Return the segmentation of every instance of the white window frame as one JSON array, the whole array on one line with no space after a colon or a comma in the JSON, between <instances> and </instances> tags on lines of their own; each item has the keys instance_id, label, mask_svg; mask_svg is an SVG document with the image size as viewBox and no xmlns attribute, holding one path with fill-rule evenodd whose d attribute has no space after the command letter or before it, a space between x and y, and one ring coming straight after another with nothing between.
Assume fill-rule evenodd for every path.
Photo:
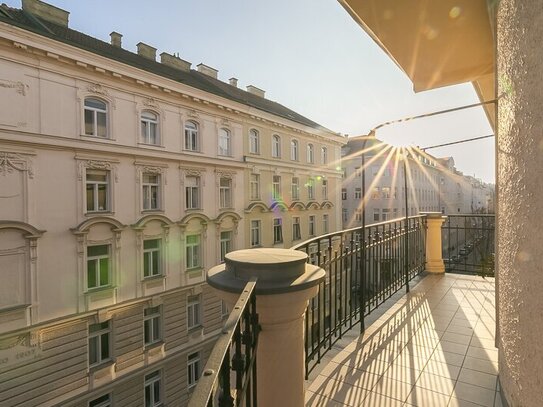
<instances>
[{"instance_id":1,"label":"white window frame","mask_svg":"<svg viewBox=\"0 0 543 407\"><path fill-rule=\"evenodd\" d=\"M100 289L112 286L112 248L110 244L101 244L99 245L90 245L86 246L86 252L87 256L86 261L86 274L85 283L86 291ZM100 267L102 259L107 259L108 275L108 279L107 284L100 284ZM103 255L99 255L89 256L89 248L94 247L100 247L102 246L107 247L107 254ZM95 264L93 272L95 273L95 280L97 283L97 285L93 287L89 287L89 276L90 268L89 261L95 261Z\"/></svg>"},{"instance_id":2,"label":"white window frame","mask_svg":"<svg viewBox=\"0 0 543 407\"><path fill-rule=\"evenodd\" d=\"M162 391L162 385L161 381L162 375L160 370L156 370L144 376L144 402L145 400L145 394L149 388L150 400L150 404L145 404L145 407L158 407L162 406L162 400L163 396ZM156 386L158 386L159 399L155 401L155 394Z\"/></svg>"},{"instance_id":3,"label":"white window frame","mask_svg":"<svg viewBox=\"0 0 543 407\"><path fill-rule=\"evenodd\" d=\"M355 213L355 221L360 222L362 219L362 214L361 210L356 210Z\"/></svg>"},{"instance_id":4,"label":"white window frame","mask_svg":"<svg viewBox=\"0 0 543 407\"><path fill-rule=\"evenodd\" d=\"M380 218L380 209L378 208L374 208L374 214L373 218L374 222L379 222Z\"/></svg>"},{"instance_id":5,"label":"white window frame","mask_svg":"<svg viewBox=\"0 0 543 407\"><path fill-rule=\"evenodd\" d=\"M356 187L355 190L354 195L354 199L361 199L362 197L362 189L360 187Z\"/></svg>"},{"instance_id":6,"label":"white window frame","mask_svg":"<svg viewBox=\"0 0 543 407\"><path fill-rule=\"evenodd\" d=\"M322 188L321 193L322 191L322 199L324 200L328 200L328 180L327 180L323 178L322 181Z\"/></svg>"},{"instance_id":7,"label":"white window frame","mask_svg":"<svg viewBox=\"0 0 543 407\"><path fill-rule=\"evenodd\" d=\"M93 400L89 400L88 405L88 407L111 407L112 405L112 400L111 395L112 394L108 393L98 397L94 398Z\"/></svg>"},{"instance_id":8,"label":"white window frame","mask_svg":"<svg viewBox=\"0 0 543 407\"><path fill-rule=\"evenodd\" d=\"M299 200L300 198L300 192L299 181L299 177L292 177L291 184L291 190L292 200Z\"/></svg>"},{"instance_id":9,"label":"white window frame","mask_svg":"<svg viewBox=\"0 0 543 407\"><path fill-rule=\"evenodd\" d=\"M159 126L159 115L153 111L147 110L143 110L140 115L140 119L141 135L142 138L141 143L149 145L161 145ZM154 137L154 141L152 140Z\"/></svg>"},{"instance_id":10,"label":"white window frame","mask_svg":"<svg viewBox=\"0 0 543 407\"><path fill-rule=\"evenodd\" d=\"M250 176L250 199L253 200L259 200L260 198L260 175L258 174L251 173Z\"/></svg>"},{"instance_id":11,"label":"white window frame","mask_svg":"<svg viewBox=\"0 0 543 407\"><path fill-rule=\"evenodd\" d=\"M315 236L316 234L316 219L315 215L309 215L308 218L308 235L311 236Z\"/></svg>"},{"instance_id":12,"label":"white window frame","mask_svg":"<svg viewBox=\"0 0 543 407\"><path fill-rule=\"evenodd\" d=\"M307 145L307 162L311 164L312 164L315 162L314 145L310 143L310 144Z\"/></svg>"},{"instance_id":13,"label":"white window frame","mask_svg":"<svg viewBox=\"0 0 543 407\"><path fill-rule=\"evenodd\" d=\"M112 340L111 336L112 331L111 326L111 321L106 321L101 323L89 325L88 330L88 359L89 367L94 367L111 360L112 356L111 354L112 350ZM103 337L107 337L107 356L102 358L102 343ZM93 363L91 363L91 341L96 341L95 351L95 355L96 361ZM97 327L100 326L105 326L93 332L91 332L91 327Z\"/></svg>"},{"instance_id":14,"label":"white window frame","mask_svg":"<svg viewBox=\"0 0 543 407\"><path fill-rule=\"evenodd\" d=\"M321 160L322 164L328 164L328 151L327 147L323 146L321 148Z\"/></svg>"},{"instance_id":15,"label":"white window frame","mask_svg":"<svg viewBox=\"0 0 543 407\"><path fill-rule=\"evenodd\" d=\"M282 225L282 219L280 218L273 218L273 243L276 244L281 243L283 242Z\"/></svg>"},{"instance_id":16,"label":"white window frame","mask_svg":"<svg viewBox=\"0 0 543 407\"><path fill-rule=\"evenodd\" d=\"M196 209L201 209L200 201L201 203L200 194L200 186L201 182L199 176L185 176L185 204L187 210Z\"/></svg>"},{"instance_id":17,"label":"white window frame","mask_svg":"<svg viewBox=\"0 0 543 407\"><path fill-rule=\"evenodd\" d=\"M220 128L218 135L218 155L227 157L232 156L232 140L231 131L225 128Z\"/></svg>"},{"instance_id":18,"label":"white window frame","mask_svg":"<svg viewBox=\"0 0 543 407\"><path fill-rule=\"evenodd\" d=\"M85 176L85 205L86 213L91 213L110 212L111 202L111 198L110 194L111 189L111 185L110 181L111 177L111 172L108 170L86 169ZM105 193L106 203L104 209L95 209L99 207L99 185L105 185ZM93 174L98 175L98 174L102 175L105 174L105 181L89 181L88 176ZM92 195L93 205L94 209L89 209L89 206L87 190L90 185L92 186Z\"/></svg>"},{"instance_id":19,"label":"white window frame","mask_svg":"<svg viewBox=\"0 0 543 407\"><path fill-rule=\"evenodd\" d=\"M314 185L315 187L315 182L313 178L309 178L307 182L307 188L308 200L314 200L315 198L315 190Z\"/></svg>"},{"instance_id":20,"label":"white window frame","mask_svg":"<svg viewBox=\"0 0 543 407\"><path fill-rule=\"evenodd\" d=\"M275 158L280 158L281 156L281 137L276 134L272 136L272 157Z\"/></svg>"},{"instance_id":21,"label":"white window frame","mask_svg":"<svg viewBox=\"0 0 543 407\"><path fill-rule=\"evenodd\" d=\"M300 217L292 217L292 239L293 241L300 240L301 238L301 224Z\"/></svg>"},{"instance_id":22,"label":"white window frame","mask_svg":"<svg viewBox=\"0 0 543 407\"><path fill-rule=\"evenodd\" d=\"M261 224L261 220L251 220L250 233L251 243L251 247L259 247L262 245Z\"/></svg>"},{"instance_id":23,"label":"white window frame","mask_svg":"<svg viewBox=\"0 0 543 407\"><path fill-rule=\"evenodd\" d=\"M372 191L372 199L375 200L379 200L380 198L380 191L379 187L374 187Z\"/></svg>"},{"instance_id":24,"label":"white window frame","mask_svg":"<svg viewBox=\"0 0 543 407\"><path fill-rule=\"evenodd\" d=\"M190 234L185 237L185 254L186 256L185 261L185 265L187 270L192 270L197 269L202 267L201 261L202 257L201 234ZM192 243L193 242L189 243L189 238L196 237L196 242ZM188 260L192 260L190 264Z\"/></svg>"},{"instance_id":25,"label":"white window frame","mask_svg":"<svg viewBox=\"0 0 543 407\"><path fill-rule=\"evenodd\" d=\"M200 128L199 124L194 121L190 120L185 123L184 130L184 141L183 146L185 151L189 151L200 152L200 136L199 132ZM190 127L191 124L195 127Z\"/></svg>"},{"instance_id":26,"label":"white window frame","mask_svg":"<svg viewBox=\"0 0 543 407\"><path fill-rule=\"evenodd\" d=\"M323 217L323 234L325 234L329 233L329 216L328 214L324 214Z\"/></svg>"},{"instance_id":27,"label":"white window frame","mask_svg":"<svg viewBox=\"0 0 543 407\"><path fill-rule=\"evenodd\" d=\"M195 387L201 375L200 360L200 356L199 352L195 352L188 355L187 358L187 379L188 389Z\"/></svg>"},{"instance_id":28,"label":"white window frame","mask_svg":"<svg viewBox=\"0 0 543 407\"><path fill-rule=\"evenodd\" d=\"M151 278L163 275L162 244L162 239L147 239L143 241L143 279ZM157 242L157 247L149 248L145 249L145 244L148 242ZM158 259L157 266L157 270L154 270L154 261L153 261L156 256ZM147 268L147 274L146 271L146 266Z\"/></svg>"},{"instance_id":29,"label":"white window frame","mask_svg":"<svg viewBox=\"0 0 543 407\"><path fill-rule=\"evenodd\" d=\"M347 190L346 188L342 188L341 193L341 199L343 200L347 200Z\"/></svg>"},{"instance_id":30,"label":"white window frame","mask_svg":"<svg viewBox=\"0 0 543 407\"><path fill-rule=\"evenodd\" d=\"M141 176L142 194L142 211L154 211L161 210L161 174L156 173L152 172L143 172ZM152 182L145 179L151 177L156 177L156 181ZM155 202L153 207L153 192L156 192L156 197Z\"/></svg>"},{"instance_id":31,"label":"white window frame","mask_svg":"<svg viewBox=\"0 0 543 407\"><path fill-rule=\"evenodd\" d=\"M290 145L290 157L291 161L299 161L299 143L296 139L292 139Z\"/></svg>"},{"instance_id":32,"label":"white window frame","mask_svg":"<svg viewBox=\"0 0 543 407\"><path fill-rule=\"evenodd\" d=\"M281 176L277 175L272 175L272 199L280 199L281 197Z\"/></svg>"},{"instance_id":33,"label":"white window frame","mask_svg":"<svg viewBox=\"0 0 543 407\"><path fill-rule=\"evenodd\" d=\"M201 295L196 295L187 297L187 329L190 330L200 327L202 324L202 312L201 299Z\"/></svg>"},{"instance_id":34,"label":"white window frame","mask_svg":"<svg viewBox=\"0 0 543 407\"><path fill-rule=\"evenodd\" d=\"M91 136L106 139L110 138L109 135L109 124L108 103L102 99L93 96L89 96L84 99L83 129L86 136ZM98 135L98 117L99 113L105 115L105 135ZM87 111L91 112L93 120L92 127L92 133L87 133L87 129L86 114ZM87 102L93 100L104 104L106 108L102 109L97 107L87 106Z\"/></svg>"},{"instance_id":35,"label":"white window frame","mask_svg":"<svg viewBox=\"0 0 543 407\"><path fill-rule=\"evenodd\" d=\"M144 325L144 345L146 346L154 344L162 341L162 309L160 305L155 307L151 307L144 309L143 323ZM147 335L148 339L145 339Z\"/></svg>"},{"instance_id":36,"label":"white window frame","mask_svg":"<svg viewBox=\"0 0 543 407\"><path fill-rule=\"evenodd\" d=\"M390 220L390 209L387 208L383 208L382 211L382 221L386 221Z\"/></svg>"},{"instance_id":37,"label":"white window frame","mask_svg":"<svg viewBox=\"0 0 543 407\"><path fill-rule=\"evenodd\" d=\"M219 181L219 208L224 209L228 208L232 208L232 179L225 177L221 177Z\"/></svg>"},{"instance_id":38,"label":"white window frame","mask_svg":"<svg viewBox=\"0 0 543 407\"><path fill-rule=\"evenodd\" d=\"M233 247L233 233L230 229L225 231L221 231L220 234L220 263L223 263L225 260L225 255L231 251L232 251Z\"/></svg>"},{"instance_id":39,"label":"white window frame","mask_svg":"<svg viewBox=\"0 0 543 407\"><path fill-rule=\"evenodd\" d=\"M254 129L250 129L249 132L249 152L252 154L260 154L260 138L259 133L258 131Z\"/></svg>"}]
</instances>

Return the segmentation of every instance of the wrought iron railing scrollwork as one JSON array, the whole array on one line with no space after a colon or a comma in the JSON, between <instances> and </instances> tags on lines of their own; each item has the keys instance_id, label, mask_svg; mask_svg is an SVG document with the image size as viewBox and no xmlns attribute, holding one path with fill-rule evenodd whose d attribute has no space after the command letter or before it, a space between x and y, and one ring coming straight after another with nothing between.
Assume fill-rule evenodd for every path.
<instances>
[{"instance_id":1,"label":"wrought iron railing scrollwork","mask_svg":"<svg viewBox=\"0 0 543 407\"><path fill-rule=\"evenodd\" d=\"M455 214L453 215L448 215L442 228L443 256L446 272L472 274L487 276L494 276L495 230L495 214Z\"/></svg>"},{"instance_id":2,"label":"wrought iron railing scrollwork","mask_svg":"<svg viewBox=\"0 0 543 407\"><path fill-rule=\"evenodd\" d=\"M425 260L426 216L422 215L369 225L364 228L355 228L327 234L304 242L292 248L308 253L308 262L326 269L326 279L321 283L318 295L309 302L305 317L305 355L306 378L326 353L345 333L359 323L362 331L364 327L364 318L403 287L408 288L409 281L425 269Z\"/></svg>"},{"instance_id":3,"label":"wrought iron railing scrollwork","mask_svg":"<svg viewBox=\"0 0 543 407\"><path fill-rule=\"evenodd\" d=\"M256 356L259 330L258 315L256 311L256 297L255 293L256 279L248 282L231 312L213 349L206 363L202 374L190 398L189 407L231 407L236 406L252 407L256 406L257 395L256 378Z\"/></svg>"}]
</instances>

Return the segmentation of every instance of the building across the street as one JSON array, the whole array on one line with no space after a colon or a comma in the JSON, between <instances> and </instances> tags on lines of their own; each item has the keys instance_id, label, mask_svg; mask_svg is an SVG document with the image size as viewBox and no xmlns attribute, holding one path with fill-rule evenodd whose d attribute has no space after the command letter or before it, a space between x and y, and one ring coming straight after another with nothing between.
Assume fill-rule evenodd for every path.
<instances>
[{"instance_id":1,"label":"building across the street","mask_svg":"<svg viewBox=\"0 0 543 407\"><path fill-rule=\"evenodd\" d=\"M224 260L225 253L240 248L277 245L283 247L341 227L341 173L337 168L345 138L265 97L265 92L257 87L238 88L237 79L218 80L218 71L201 63L193 70L189 62L163 51L157 63L155 48L140 41L135 54L122 47L122 35L113 31L108 43L68 28L68 12L36 0L22 0L22 10L0 5L0 271L0 406L132 406L185 405L229 311L205 283L205 271Z\"/></svg>"}]
</instances>

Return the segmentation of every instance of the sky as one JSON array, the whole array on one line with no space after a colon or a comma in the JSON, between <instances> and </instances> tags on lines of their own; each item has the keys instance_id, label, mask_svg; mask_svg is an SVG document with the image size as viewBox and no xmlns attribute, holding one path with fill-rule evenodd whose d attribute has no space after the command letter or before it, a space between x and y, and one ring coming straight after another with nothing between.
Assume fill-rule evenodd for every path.
<instances>
[{"instance_id":1,"label":"sky","mask_svg":"<svg viewBox=\"0 0 543 407\"><path fill-rule=\"evenodd\" d=\"M179 53L180 57L195 65L203 63L219 70L219 79L226 81L232 77L239 78L239 87L253 85L265 90L267 98L278 102L334 131L353 136L365 134L380 123L458 106L479 102L471 84L457 85L414 94L411 81L355 22L336 0L206 0L202 1L176 0L153 1L127 0L47 0L51 4L70 12L70 27L109 42L109 32L116 31L123 34L123 47L134 52L139 41L154 46L160 52ZM386 127L377 132L377 138L396 143L401 140L407 144L423 147L492 134L482 108L477 108ZM483 140L427 151L437 157L453 156L458 170L488 182L494 182L495 172L494 137ZM20 0L7 0L9 6L20 8Z\"/></svg>"}]
</instances>

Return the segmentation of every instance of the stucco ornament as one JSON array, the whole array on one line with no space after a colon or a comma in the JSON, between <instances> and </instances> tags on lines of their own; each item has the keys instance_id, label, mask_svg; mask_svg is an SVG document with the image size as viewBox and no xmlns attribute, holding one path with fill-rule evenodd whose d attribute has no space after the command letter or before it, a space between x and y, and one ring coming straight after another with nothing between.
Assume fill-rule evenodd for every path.
<instances>
[{"instance_id":1,"label":"stucco ornament","mask_svg":"<svg viewBox=\"0 0 543 407\"><path fill-rule=\"evenodd\" d=\"M4 88L13 89L19 94L23 96L26 96L26 91L29 87L29 85L22 83L24 82L16 81L12 81L8 80L0 79L0 88Z\"/></svg>"},{"instance_id":2,"label":"stucco ornament","mask_svg":"<svg viewBox=\"0 0 543 407\"><path fill-rule=\"evenodd\" d=\"M29 177L33 179L33 170L30 162L21 155L13 153L4 152L0 152L0 175L6 176L14 171L24 171L28 172Z\"/></svg>"}]
</instances>

